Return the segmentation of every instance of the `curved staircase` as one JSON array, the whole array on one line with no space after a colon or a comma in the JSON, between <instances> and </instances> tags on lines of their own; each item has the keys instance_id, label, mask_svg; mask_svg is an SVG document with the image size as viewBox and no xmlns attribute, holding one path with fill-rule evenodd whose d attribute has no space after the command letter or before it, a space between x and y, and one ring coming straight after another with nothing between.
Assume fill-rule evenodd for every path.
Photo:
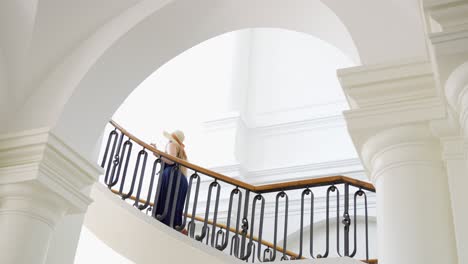
<instances>
[{"instance_id":1,"label":"curved staircase","mask_svg":"<svg viewBox=\"0 0 468 264\"><path fill-rule=\"evenodd\" d=\"M97 184L92 191L92 197L95 201L89 209L85 223L97 236L117 252L136 263L218 263L267 262L286 260L294 260L298 262L312 263L363 263L353 258L358 251L366 256L365 262L377 263L369 258L368 231L367 193L376 191L371 184L343 176L337 176L256 186L225 176L171 156L156 149L137 138L116 123L111 121L115 129L109 135L101 164L105 171L102 181L105 185ZM164 167L164 161L161 156L176 163L172 173L179 173L182 165L193 172L188 174L189 184L182 226L173 226L169 227L154 219L159 217L153 209L157 202L160 189L157 179ZM288 197L294 192L301 195L301 208L299 229L301 235L305 227L309 226L310 234L300 236L298 253L287 250L288 232ZM319 251L314 243L314 208L317 192L324 192L326 199L326 244ZM265 200L275 202L274 215L274 224L265 222ZM364 230L358 230L356 223L358 201L363 207L365 226ZM229 201L227 208L227 216L219 217L219 204L222 197ZM366 237L366 248L358 248L356 241L357 235ZM330 244L336 242L338 258L331 258ZM329 238L330 228L334 225L338 235L334 238ZM207 189L200 188L200 181L209 184ZM178 195L169 193L167 199ZM206 196L205 202L199 202Z\"/></svg>"}]
</instances>

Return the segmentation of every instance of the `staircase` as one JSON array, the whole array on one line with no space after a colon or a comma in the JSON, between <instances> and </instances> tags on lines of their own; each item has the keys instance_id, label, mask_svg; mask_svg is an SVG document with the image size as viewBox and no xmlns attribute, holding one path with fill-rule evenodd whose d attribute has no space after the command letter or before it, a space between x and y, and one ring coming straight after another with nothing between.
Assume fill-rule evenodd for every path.
<instances>
[{"instance_id":1,"label":"staircase","mask_svg":"<svg viewBox=\"0 0 468 264\"><path fill-rule=\"evenodd\" d=\"M170 263L188 262L205 263L271 262L286 260L309 263L363 263L359 260L351 259L359 251L365 254L367 263L377 263L369 259L368 230L367 193L376 191L371 184L342 176L337 176L256 186L211 171L163 153L142 141L111 120L115 128L109 135L101 165L106 170L102 181L104 185L96 185L91 193L95 202L89 210L85 223L95 234L112 248L136 263ZM155 220L162 217L154 209L159 200L160 185L158 179L161 175L165 164L161 156L176 163L172 170L173 176L179 173L182 166L192 171L188 176L189 181L187 197L181 226L174 224L175 212L163 212L171 216L169 227ZM288 250L288 197L295 193L301 196L299 249L296 253ZM320 253L314 243L314 214L315 197L318 192L326 192L326 242ZM364 207L365 226L364 230L358 230L356 223L358 200ZM227 216L221 217L219 213L219 205L222 198L229 201L227 208ZM356 236L366 236L366 247L357 249ZM338 258L331 258L330 244L336 242ZM265 212L266 200L275 202L275 209L270 212ZM336 228L337 238L329 238L330 229L333 224ZM264 223L266 213L274 214L274 221ZM178 194L168 192L166 199L174 199ZM308 236L303 236L303 231L306 225L310 226ZM207 189L200 188L200 182L208 184ZM204 203L198 202L200 196L207 197ZM179 185L178 179L168 184Z\"/></svg>"}]
</instances>

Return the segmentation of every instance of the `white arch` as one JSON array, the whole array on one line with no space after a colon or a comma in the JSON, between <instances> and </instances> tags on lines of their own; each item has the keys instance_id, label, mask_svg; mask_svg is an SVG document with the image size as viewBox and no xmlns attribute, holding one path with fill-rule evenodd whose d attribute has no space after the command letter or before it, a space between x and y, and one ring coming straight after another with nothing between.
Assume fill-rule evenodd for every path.
<instances>
[{"instance_id":1,"label":"white arch","mask_svg":"<svg viewBox=\"0 0 468 264\"><path fill-rule=\"evenodd\" d=\"M55 130L68 142L78 137L96 138L102 132L102 126L132 90L142 81L159 67L187 49L203 41L223 33L245 28L256 27L276 27L299 31L318 36L332 43L347 49L346 54L357 59L358 55L350 36L346 29L332 11L319 2L303 0L283 1L256 1L257 5L249 9L249 1L223 1L223 4L215 4L216 8L208 6L214 6L212 1L206 0L203 8L202 2L176 1L156 12L137 25L108 49L80 82L79 87L69 102ZM68 123L72 120L84 120L88 122L94 120L92 124L87 125L86 131L75 130L76 134L70 129L74 126ZM314 25L313 17L307 18L309 14L320 16L323 23L330 26L331 31L323 30L324 25ZM94 146L81 144L76 144L77 148L88 147L83 152L89 154ZM87 108L81 108L87 97ZM105 96L112 91L112 96Z\"/></svg>"},{"instance_id":2,"label":"white arch","mask_svg":"<svg viewBox=\"0 0 468 264\"><path fill-rule=\"evenodd\" d=\"M299 0L282 1L278 0L213 0L191 1L174 0L157 2L146 1L132 8L104 27L88 40L59 66L30 98L12 126L18 130L36 126L54 126L55 133L87 157L93 154L95 143L106 121L136 86L160 66L185 50L207 39L223 33L244 28L257 27L277 27L307 33L318 37L336 46L356 61L361 56L366 63L379 62L396 54L403 56L413 55L420 49L415 49L413 44L410 49L405 49L401 39L411 43L418 36L410 36L414 31L414 25L406 23L404 34L400 34L394 30L408 21L408 17L390 4L388 8L376 7L375 13L361 6L353 6L334 0L323 0L326 4L333 8L347 24L348 29L333 12L319 1ZM360 4L375 7L371 0L366 0ZM377 21L365 21L369 14ZM386 24L391 30L382 30Z\"/></svg>"}]
</instances>

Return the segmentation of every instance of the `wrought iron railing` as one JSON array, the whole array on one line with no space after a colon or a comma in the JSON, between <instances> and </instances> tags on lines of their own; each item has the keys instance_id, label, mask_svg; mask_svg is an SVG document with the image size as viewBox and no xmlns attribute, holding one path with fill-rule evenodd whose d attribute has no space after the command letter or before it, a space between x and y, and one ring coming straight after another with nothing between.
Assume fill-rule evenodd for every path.
<instances>
[{"instance_id":1,"label":"wrought iron railing","mask_svg":"<svg viewBox=\"0 0 468 264\"><path fill-rule=\"evenodd\" d=\"M355 257L358 251L364 250L366 262L370 262L369 257L368 206L367 193L376 191L370 183L342 176L336 176L258 186L249 184L206 169L169 155L158 150L134 136L111 120L114 129L109 133L101 164L105 171L103 182L116 194L124 200L130 201L135 207L160 220L169 216L169 226L178 231L186 231L188 236L243 260L265 262L277 260L288 260L306 258L326 258L330 256L330 242L331 221L334 221L336 236L336 255L341 256ZM300 192L299 253L293 253L288 248L289 192ZM324 190L326 199L325 214L325 243L323 252L317 252L314 243L314 235L316 191ZM185 202L184 211L180 225L175 224L176 220L175 206L169 211L169 201L179 195L182 166L191 170ZM163 212L158 214L155 208L160 198L161 184L160 179L166 165L165 158L175 163L171 170L171 175ZM266 230L273 233L273 244L264 240L265 203L268 198L274 199L274 224L272 230ZM218 217L222 186L229 189L226 223L218 223ZM364 211L364 229L360 235L365 237L365 248L359 249L357 239L358 235L357 214L359 197ZM196 216L199 204L201 177L209 181L208 190L202 193L207 197L202 216ZM304 247L304 230L306 224L309 228L308 255ZM334 203L335 217L330 217ZM281 235L282 242L280 246L278 239ZM201 230L196 231L201 223ZM151 168L147 168L147 164L151 164Z\"/></svg>"}]
</instances>

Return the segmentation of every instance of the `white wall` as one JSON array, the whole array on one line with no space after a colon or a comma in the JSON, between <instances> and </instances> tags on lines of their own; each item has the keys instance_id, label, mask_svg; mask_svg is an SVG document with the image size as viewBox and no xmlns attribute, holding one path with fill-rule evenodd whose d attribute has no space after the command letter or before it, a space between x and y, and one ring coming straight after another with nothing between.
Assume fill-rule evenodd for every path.
<instances>
[{"instance_id":1,"label":"white wall","mask_svg":"<svg viewBox=\"0 0 468 264\"><path fill-rule=\"evenodd\" d=\"M76 252L76 256L73 263L76 264L106 263L130 264L134 264L136 263L129 260L115 251L106 244L90 231L87 227L83 226L80 236L80 242ZM71 261L66 263L72 263Z\"/></svg>"},{"instance_id":2,"label":"white wall","mask_svg":"<svg viewBox=\"0 0 468 264\"><path fill-rule=\"evenodd\" d=\"M2 48L0 46L0 122L4 123L6 119L7 114L9 105L8 94L9 96L8 87L7 73L6 71L7 69L5 64L6 62L4 57Z\"/></svg>"},{"instance_id":3,"label":"white wall","mask_svg":"<svg viewBox=\"0 0 468 264\"><path fill-rule=\"evenodd\" d=\"M273 123L289 122L340 113L340 107L329 109L325 113L313 108L321 105L344 101L345 99L336 75L336 69L349 67L353 65L352 61L336 48L321 40L306 34L288 31L272 29L256 29L253 34L250 69L249 103L248 107L249 113L248 120L250 126L261 126ZM290 115L284 117L284 112Z\"/></svg>"},{"instance_id":4,"label":"white wall","mask_svg":"<svg viewBox=\"0 0 468 264\"><path fill-rule=\"evenodd\" d=\"M162 135L163 130L171 131L175 129L180 129L184 131L186 138L187 153L190 161L204 166L218 164L220 160L211 160L206 157L218 158L233 157L233 147L235 136L230 132L224 135L204 134L202 123L209 116L215 116L230 111L232 107L230 99L233 79L234 52L236 48L237 34L233 33L219 36L192 48L169 62L151 75L128 97L114 115L113 119L147 142L156 142L159 148L163 150L167 141ZM223 153L214 153L208 146L219 146L223 146L217 149Z\"/></svg>"},{"instance_id":5,"label":"white wall","mask_svg":"<svg viewBox=\"0 0 468 264\"><path fill-rule=\"evenodd\" d=\"M336 69L353 65L352 61L336 48L321 40L301 33L274 29L254 29L251 34L249 60L248 64L249 78L247 92L244 96L245 103L240 110L241 114L240 121L245 123L238 126L241 131L240 139L237 143L237 158L245 157L242 166L248 170L255 170L346 159L357 157L340 113L348 107L336 75Z\"/></svg>"}]
</instances>

